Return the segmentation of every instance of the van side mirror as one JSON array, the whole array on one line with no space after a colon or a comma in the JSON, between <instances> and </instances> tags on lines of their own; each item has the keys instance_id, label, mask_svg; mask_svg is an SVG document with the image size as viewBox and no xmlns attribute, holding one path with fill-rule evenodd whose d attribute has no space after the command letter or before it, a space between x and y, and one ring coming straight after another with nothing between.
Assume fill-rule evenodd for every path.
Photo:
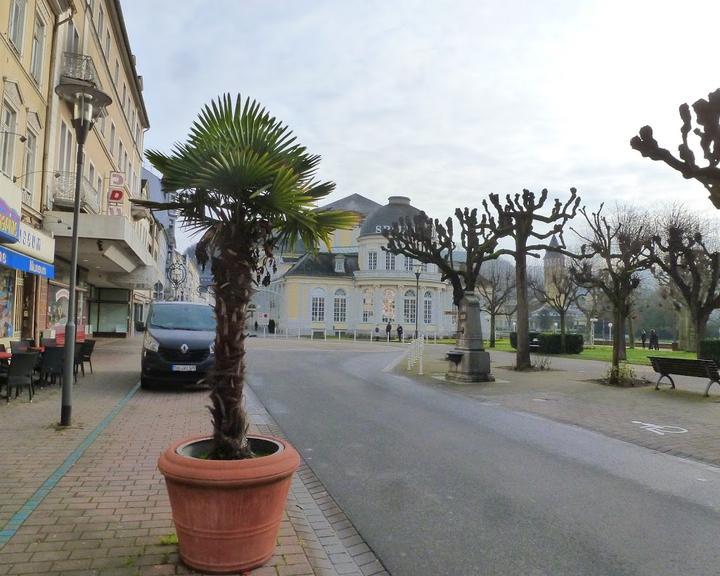
<instances>
[{"instance_id":1,"label":"van side mirror","mask_svg":"<svg viewBox=\"0 0 720 576\"><path fill-rule=\"evenodd\" d=\"M145 322L141 321L136 321L135 324L135 331L138 332L143 332L146 330L146 326Z\"/></svg>"}]
</instances>

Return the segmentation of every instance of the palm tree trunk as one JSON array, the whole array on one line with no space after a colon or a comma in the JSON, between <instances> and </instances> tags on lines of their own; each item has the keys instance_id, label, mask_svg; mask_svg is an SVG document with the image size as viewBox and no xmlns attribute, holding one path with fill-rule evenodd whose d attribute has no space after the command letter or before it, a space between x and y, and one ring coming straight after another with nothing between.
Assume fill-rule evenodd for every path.
<instances>
[{"instance_id":1,"label":"palm tree trunk","mask_svg":"<svg viewBox=\"0 0 720 576\"><path fill-rule=\"evenodd\" d=\"M216 315L218 320L215 342L215 366L208 379L212 389L210 396L211 404L210 410L213 421L213 449L210 458L224 460L248 458L253 455L246 436L249 423L243 404L243 392L245 380L245 335L244 328L246 311L252 294L253 278L250 256L244 246L250 246L240 234L231 234L228 241L219 247L222 254L212 258L212 270L215 281Z\"/></svg>"}]
</instances>

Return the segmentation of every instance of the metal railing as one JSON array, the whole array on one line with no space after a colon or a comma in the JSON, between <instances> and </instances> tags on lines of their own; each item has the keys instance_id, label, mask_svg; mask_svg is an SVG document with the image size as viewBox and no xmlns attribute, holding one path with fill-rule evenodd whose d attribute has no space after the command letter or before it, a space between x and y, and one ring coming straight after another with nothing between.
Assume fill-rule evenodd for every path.
<instances>
[{"instance_id":1,"label":"metal railing","mask_svg":"<svg viewBox=\"0 0 720 576\"><path fill-rule=\"evenodd\" d=\"M99 77L93 61L91 57L83 54L72 52L64 52L63 57L61 75L65 78L73 80L79 80L90 83L96 87L100 87Z\"/></svg>"},{"instance_id":2,"label":"metal railing","mask_svg":"<svg viewBox=\"0 0 720 576\"><path fill-rule=\"evenodd\" d=\"M53 196L53 205L55 206L72 208L74 203L76 181L74 172L58 172L54 179ZM97 213L100 211L99 198L99 193L84 175L81 180L80 189L81 210L88 212Z\"/></svg>"}]
</instances>

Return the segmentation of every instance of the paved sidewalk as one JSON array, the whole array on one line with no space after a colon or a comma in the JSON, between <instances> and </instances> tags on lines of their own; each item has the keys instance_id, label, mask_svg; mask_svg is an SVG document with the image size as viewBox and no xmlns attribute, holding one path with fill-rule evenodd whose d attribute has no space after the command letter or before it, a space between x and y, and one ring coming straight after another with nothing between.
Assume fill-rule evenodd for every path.
<instances>
[{"instance_id":1,"label":"paved sidewalk","mask_svg":"<svg viewBox=\"0 0 720 576\"><path fill-rule=\"evenodd\" d=\"M71 576L92 575L157 575L194 573L179 563L176 546L162 543L174 532L163 480L156 467L158 454L174 439L211 432L205 390L175 391L137 391L140 339L99 341L94 357L95 375L80 379L75 395L73 412L75 427L58 431L53 424L59 418L60 398L58 388L41 390L32 403L19 399L0 406L0 431L4 440L4 454L0 467L0 533L10 525L5 544L0 538L0 575L38 574ZM255 576L296 576L349 574L363 576L386 575L383 567L305 463L295 475L275 554L267 565L250 573ZM249 389L248 404L254 430L281 435L273 421ZM81 455L76 450L98 426L105 426ZM54 472L68 459L75 462L64 474ZM125 403L111 422L103 421L123 400ZM48 492L41 501L34 495L39 488Z\"/></svg>"},{"instance_id":2,"label":"paved sidewalk","mask_svg":"<svg viewBox=\"0 0 720 576\"><path fill-rule=\"evenodd\" d=\"M408 374L405 362L398 364L395 371L483 402L491 402L508 408L532 413L592 430L658 451L720 465L720 387L713 385L709 398L703 397L707 379L674 376L678 389L672 390L666 385L656 392L654 388L657 376L650 367L632 366L638 376L645 376L652 384L633 388L621 388L599 384L596 380L604 376L610 364L600 361L550 357L551 370L539 372L517 372L511 369L515 356L506 352L491 352L492 370L496 382L469 384L454 384L441 381L447 365L443 355L452 347L441 345L426 346L425 376L418 377L415 370ZM652 429L648 424L663 427Z\"/></svg>"}]
</instances>

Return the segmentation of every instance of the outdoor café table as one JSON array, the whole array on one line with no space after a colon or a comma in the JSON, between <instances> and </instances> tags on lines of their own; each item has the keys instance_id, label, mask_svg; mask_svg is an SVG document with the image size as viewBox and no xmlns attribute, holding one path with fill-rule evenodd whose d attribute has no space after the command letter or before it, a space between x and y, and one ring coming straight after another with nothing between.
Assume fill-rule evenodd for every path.
<instances>
[{"instance_id":1,"label":"outdoor caf\u00e9 table","mask_svg":"<svg viewBox=\"0 0 720 576\"><path fill-rule=\"evenodd\" d=\"M0 352L0 361L6 362L11 359L12 354L10 353L12 352Z\"/></svg>"}]
</instances>

